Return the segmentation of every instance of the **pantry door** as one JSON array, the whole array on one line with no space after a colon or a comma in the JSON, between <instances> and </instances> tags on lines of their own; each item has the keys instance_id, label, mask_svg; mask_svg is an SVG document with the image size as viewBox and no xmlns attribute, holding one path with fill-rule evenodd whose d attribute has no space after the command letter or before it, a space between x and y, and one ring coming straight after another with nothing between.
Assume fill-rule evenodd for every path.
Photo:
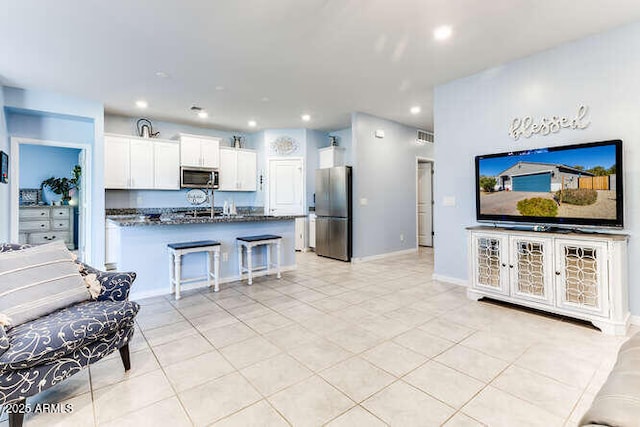
<instances>
[{"instance_id":1,"label":"pantry door","mask_svg":"<svg viewBox=\"0 0 640 427\"><path fill-rule=\"evenodd\" d=\"M298 158L293 159L271 159L269 162L269 215L299 215L304 214L304 177L303 160Z\"/></svg>"}]
</instances>

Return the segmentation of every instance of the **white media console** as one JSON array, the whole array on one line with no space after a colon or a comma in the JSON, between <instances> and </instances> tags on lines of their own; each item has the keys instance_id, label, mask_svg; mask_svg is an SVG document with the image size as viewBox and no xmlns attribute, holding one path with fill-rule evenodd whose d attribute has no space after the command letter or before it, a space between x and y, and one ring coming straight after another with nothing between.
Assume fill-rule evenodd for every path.
<instances>
[{"instance_id":1,"label":"white media console","mask_svg":"<svg viewBox=\"0 0 640 427\"><path fill-rule=\"evenodd\" d=\"M627 255L627 235L619 234L587 233L536 232L484 226L468 227L470 286L467 292L468 297L475 300L485 297L491 298L588 321L606 334L625 335L629 322Z\"/></svg>"}]
</instances>

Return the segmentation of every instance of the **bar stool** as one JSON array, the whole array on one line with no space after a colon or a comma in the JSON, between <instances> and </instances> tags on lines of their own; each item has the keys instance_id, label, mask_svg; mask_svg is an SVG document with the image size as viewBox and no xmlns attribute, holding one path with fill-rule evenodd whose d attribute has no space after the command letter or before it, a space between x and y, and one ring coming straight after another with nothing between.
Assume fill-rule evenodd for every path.
<instances>
[{"instance_id":1,"label":"bar stool","mask_svg":"<svg viewBox=\"0 0 640 427\"><path fill-rule=\"evenodd\" d=\"M254 236L237 237L238 251L239 274L241 279L244 272L248 272L248 285L252 285L253 281L253 271L265 269L268 275L271 267L275 266L278 280L282 277L280 269L281 261L281 243L282 237L275 235L257 235ZM266 265L255 269L253 267L252 252L253 248L262 245L266 245ZM274 245L276 248L276 265L271 265L271 250ZM243 248L246 248L247 268L243 267Z\"/></svg>"},{"instance_id":2,"label":"bar stool","mask_svg":"<svg viewBox=\"0 0 640 427\"><path fill-rule=\"evenodd\" d=\"M214 292L219 292L219 270L220 242L209 240L206 241L200 241L176 243L172 243L167 245L170 254L171 264L170 291L174 294L176 300L180 299L180 292L181 284L191 283L207 279L209 287L214 286ZM181 264L182 256L188 254L197 252L207 252L207 274L205 278L201 277L183 280L181 276Z\"/></svg>"}]
</instances>

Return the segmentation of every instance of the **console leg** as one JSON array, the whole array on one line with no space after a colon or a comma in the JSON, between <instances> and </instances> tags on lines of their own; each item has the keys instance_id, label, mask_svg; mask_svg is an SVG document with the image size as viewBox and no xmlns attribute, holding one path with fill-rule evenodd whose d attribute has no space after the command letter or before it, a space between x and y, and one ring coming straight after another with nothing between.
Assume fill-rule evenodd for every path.
<instances>
[{"instance_id":1,"label":"console leg","mask_svg":"<svg viewBox=\"0 0 640 427\"><path fill-rule=\"evenodd\" d=\"M125 371L129 371L131 367L130 358L129 346L127 344L120 348L119 349L120 354L125 370Z\"/></svg>"},{"instance_id":2,"label":"console leg","mask_svg":"<svg viewBox=\"0 0 640 427\"><path fill-rule=\"evenodd\" d=\"M22 427L25 413L23 412L12 412L8 414L9 422L9 427ZM26 399L21 399L18 401L14 403L18 406L22 406L26 404Z\"/></svg>"}]
</instances>

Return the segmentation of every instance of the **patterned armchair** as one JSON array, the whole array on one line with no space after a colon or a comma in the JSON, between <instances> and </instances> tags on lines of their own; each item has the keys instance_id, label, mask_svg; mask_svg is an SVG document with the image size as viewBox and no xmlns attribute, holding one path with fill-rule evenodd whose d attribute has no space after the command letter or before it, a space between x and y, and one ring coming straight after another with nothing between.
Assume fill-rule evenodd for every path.
<instances>
[{"instance_id":1,"label":"patterned armchair","mask_svg":"<svg viewBox=\"0 0 640 427\"><path fill-rule=\"evenodd\" d=\"M96 299L83 302L54 312L41 318L6 329L0 326L0 403L9 411L9 427L18 427L22 425L24 414L19 408L24 407L25 399L57 384L118 349L125 369L130 370L129 342L134 332L134 320L140 306L136 303L128 301L129 290L136 277L136 273L106 273L80 263L84 268L81 274L96 274L102 290ZM28 245L0 244L0 253L25 249Z\"/></svg>"}]
</instances>

